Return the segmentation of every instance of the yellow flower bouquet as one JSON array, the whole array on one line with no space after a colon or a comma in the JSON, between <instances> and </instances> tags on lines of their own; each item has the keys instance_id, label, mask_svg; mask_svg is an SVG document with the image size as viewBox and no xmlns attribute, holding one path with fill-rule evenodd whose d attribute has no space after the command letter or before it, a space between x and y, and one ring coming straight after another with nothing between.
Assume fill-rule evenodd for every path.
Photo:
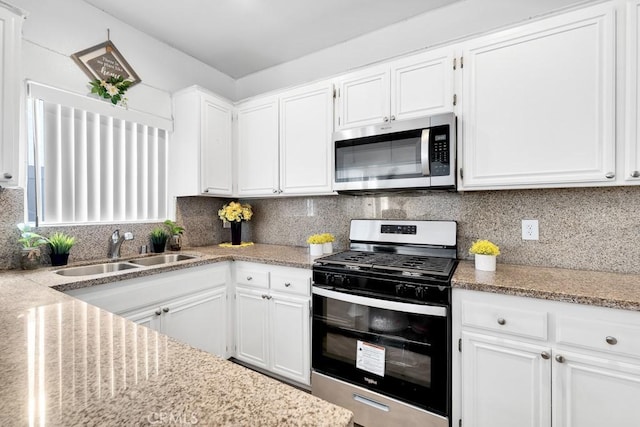
<instances>
[{"instance_id":1,"label":"yellow flower bouquet","mask_svg":"<svg viewBox=\"0 0 640 427\"><path fill-rule=\"evenodd\" d=\"M251 205L247 204L241 204L238 202L230 202L229 204L225 204L218 212L218 215L221 220L229 222L235 222L248 221L252 219L253 213Z\"/></svg>"},{"instance_id":2,"label":"yellow flower bouquet","mask_svg":"<svg viewBox=\"0 0 640 427\"><path fill-rule=\"evenodd\" d=\"M328 254L333 252L333 247L332 242L335 242L335 237L330 233L324 233L320 234L313 234L307 238L307 243L311 244L310 248L311 254L313 256L324 254Z\"/></svg>"},{"instance_id":3,"label":"yellow flower bouquet","mask_svg":"<svg viewBox=\"0 0 640 427\"><path fill-rule=\"evenodd\" d=\"M493 243L487 240L476 240L469 249L470 254L475 254L475 266L476 270L487 271L496 271L496 258L500 253L499 247Z\"/></svg>"}]
</instances>

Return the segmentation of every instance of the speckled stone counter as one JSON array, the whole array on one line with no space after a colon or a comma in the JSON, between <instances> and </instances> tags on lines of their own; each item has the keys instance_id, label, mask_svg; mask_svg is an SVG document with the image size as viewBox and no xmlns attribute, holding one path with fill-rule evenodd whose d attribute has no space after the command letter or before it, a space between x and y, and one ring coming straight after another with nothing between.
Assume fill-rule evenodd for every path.
<instances>
[{"instance_id":1,"label":"speckled stone counter","mask_svg":"<svg viewBox=\"0 0 640 427\"><path fill-rule=\"evenodd\" d=\"M640 275L612 273L504 264L498 264L496 272L487 272L475 270L473 262L461 261L458 266L454 275L452 283L452 287L497 293L568 302L622 309L640 311Z\"/></svg>"},{"instance_id":2,"label":"speckled stone counter","mask_svg":"<svg viewBox=\"0 0 640 427\"><path fill-rule=\"evenodd\" d=\"M52 425L56 426L85 425L131 426L138 425L268 426L352 426L351 412L245 368L177 342L161 334L26 279L24 274L7 272L0 275L0 301L3 308L0 312L0 368L2 383L0 390L0 425Z\"/></svg>"},{"instance_id":3,"label":"speckled stone counter","mask_svg":"<svg viewBox=\"0 0 640 427\"><path fill-rule=\"evenodd\" d=\"M193 259L149 267L144 267L116 272L87 276L71 277L54 274L60 267L41 268L33 271L17 271L13 274L19 274L26 280L50 287L60 291L65 291L108 283L115 281L136 278L189 267L225 261L246 261L300 268L310 268L315 258L310 256L306 247L298 247L262 244L256 244L251 246L232 248L224 248L217 245L213 246L186 248L178 253L198 256ZM101 261L109 262L109 260L96 260L91 262L77 263L68 267L97 263ZM133 258L124 258L119 261L127 261ZM147 254L151 256L158 254Z\"/></svg>"}]
</instances>

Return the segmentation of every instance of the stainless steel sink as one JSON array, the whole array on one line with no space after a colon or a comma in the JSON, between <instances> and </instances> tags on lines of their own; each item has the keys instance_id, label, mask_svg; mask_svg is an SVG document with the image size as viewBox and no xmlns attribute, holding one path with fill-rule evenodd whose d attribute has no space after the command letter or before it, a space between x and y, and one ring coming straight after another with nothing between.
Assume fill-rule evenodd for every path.
<instances>
[{"instance_id":1,"label":"stainless steel sink","mask_svg":"<svg viewBox=\"0 0 640 427\"><path fill-rule=\"evenodd\" d=\"M147 257L130 260L129 262L135 264L143 266L152 266L164 264L179 261L187 260L197 258L199 257L194 255L176 254L161 254L163 255L158 255Z\"/></svg>"},{"instance_id":2,"label":"stainless steel sink","mask_svg":"<svg viewBox=\"0 0 640 427\"><path fill-rule=\"evenodd\" d=\"M124 270L140 268L139 266L123 262L116 262L114 263L106 263L89 265L85 266L73 267L62 269L55 272L56 274L64 276L85 276L116 272Z\"/></svg>"}]
</instances>

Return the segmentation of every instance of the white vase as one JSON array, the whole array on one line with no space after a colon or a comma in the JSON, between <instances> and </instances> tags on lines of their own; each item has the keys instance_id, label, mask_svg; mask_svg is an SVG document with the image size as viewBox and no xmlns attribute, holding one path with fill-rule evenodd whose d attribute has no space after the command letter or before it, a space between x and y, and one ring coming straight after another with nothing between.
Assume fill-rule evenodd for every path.
<instances>
[{"instance_id":1,"label":"white vase","mask_svg":"<svg viewBox=\"0 0 640 427\"><path fill-rule=\"evenodd\" d=\"M333 247L332 242L325 242L327 243L323 243L322 248L323 254L331 254L333 251Z\"/></svg>"},{"instance_id":2,"label":"white vase","mask_svg":"<svg viewBox=\"0 0 640 427\"><path fill-rule=\"evenodd\" d=\"M309 245L310 249L310 255L313 256L319 256L323 254L323 244L311 244Z\"/></svg>"},{"instance_id":3,"label":"white vase","mask_svg":"<svg viewBox=\"0 0 640 427\"><path fill-rule=\"evenodd\" d=\"M475 254L475 266L476 270L487 271L496 271L496 256L490 255Z\"/></svg>"}]
</instances>

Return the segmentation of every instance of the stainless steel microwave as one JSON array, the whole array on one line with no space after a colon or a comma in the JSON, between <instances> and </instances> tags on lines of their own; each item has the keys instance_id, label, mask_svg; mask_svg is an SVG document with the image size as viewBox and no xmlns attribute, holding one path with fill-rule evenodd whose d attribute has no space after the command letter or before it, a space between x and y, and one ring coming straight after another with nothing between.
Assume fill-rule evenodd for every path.
<instances>
[{"instance_id":1,"label":"stainless steel microwave","mask_svg":"<svg viewBox=\"0 0 640 427\"><path fill-rule=\"evenodd\" d=\"M409 120L388 122L377 125L340 131L333 133L334 155L334 190L340 192L415 189L455 189L456 181L456 117L452 112L438 115Z\"/></svg>"}]
</instances>

